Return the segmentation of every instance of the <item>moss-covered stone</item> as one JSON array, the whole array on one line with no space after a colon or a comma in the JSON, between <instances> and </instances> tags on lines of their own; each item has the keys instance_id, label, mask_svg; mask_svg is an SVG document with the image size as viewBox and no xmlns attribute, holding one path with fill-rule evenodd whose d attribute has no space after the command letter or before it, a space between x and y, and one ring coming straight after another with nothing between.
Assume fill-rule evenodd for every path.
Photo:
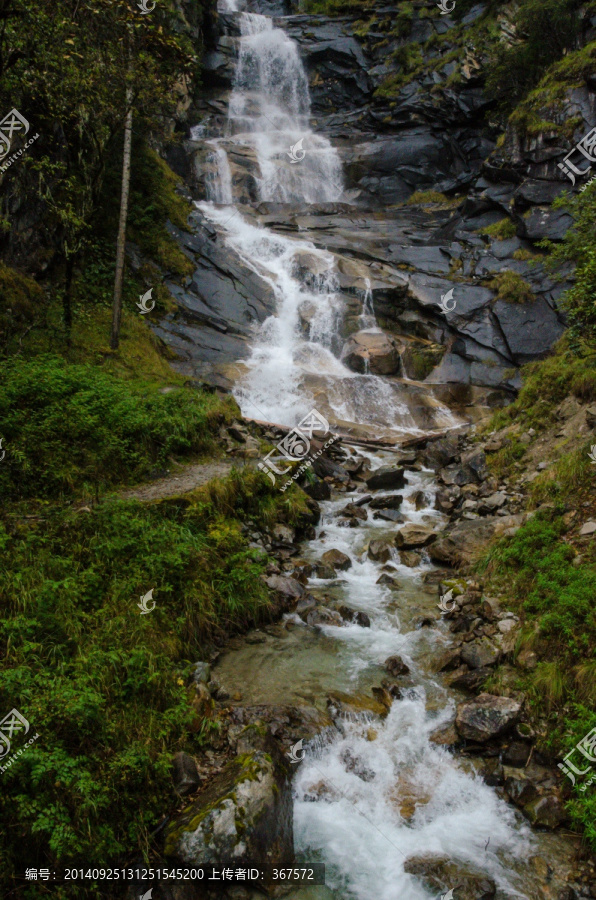
<instances>
[{"instance_id":1,"label":"moss-covered stone","mask_svg":"<svg viewBox=\"0 0 596 900\"><path fill-rule=\"evenodd\" d=\"M276 747L270 740L269 750L259 749L239 755L223 769L170 826L166 834L164 852L167 857L174 857L192 865L206 864L221 865L233 861L242 864L285 866L292 864L294 856L293 846L292 801L288 768ZM263 744L262 728L257 728L255 736L259 745ZM245 729L245 737L249 737L249 729Z\"/></svg>"}]
</instances>

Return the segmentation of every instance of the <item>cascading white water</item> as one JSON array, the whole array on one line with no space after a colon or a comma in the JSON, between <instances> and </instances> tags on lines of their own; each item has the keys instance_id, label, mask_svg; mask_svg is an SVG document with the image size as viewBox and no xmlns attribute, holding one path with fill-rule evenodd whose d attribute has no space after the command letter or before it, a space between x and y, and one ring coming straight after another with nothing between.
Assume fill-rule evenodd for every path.
<instances>
[{"instance_id":1,"label":"cascading white water","mask_svg":"<svg viewBox=\"0 0 596 900\"><path fill-rule=\"evenodd\" d=\"M239 20L241 34L234 86L230 99L228 114L228 141L253 147L258 165L257 181L260 200L268 201L313 203L335 201L341 197L343 189L341 165L337 152L326 138L316 134L309 128L310 102L307 77L295 43L279 28L274 28L270 18L252 13L240 13ZM208 198L216 202L231 202L219 200L222 192L218 185L208 185Z\"/></svg>"},{"instance_id":2,"label":"cascading white water","mask_svg":"<svg viewBox=\"0 0 596 900\"><path fill-rule=\"evenodd\" d=\"M213 168L208 173L206 177L206 185L208 194L214 203L221 204L230 204L233 202L232 185L232 177L227 155L224 149L220 146L216 145L208 157L206 162Z\"/></svg>"},{"instance_id":3,"label":"cascading white water","mask_svg":"<svg viewBox=\"0 0 596 900\"><path fill-rule=\"evenodd\" d=\"M337 279L333 255L317 248L311 242L293 240L249 223L228 208L217 208L201 202L198 207L226 232L227 245L237 253L249 267L269 283L277 301L276 314L265 321L256 335L246 375L237 386L234 393L245 415L284 424L295 424L315 406L331 421L365 425L377 433L388 431L415 434L420 431L409 408L407 395L401 383L386 381L374 375L359 375L348 369L332 351L338 324L342 317L342 301L336 290ZM455 421L449 410L438 405L433 414L435 425L449 427ZM308 321L308 335L304 333Z\"/></svg>"}]
</instances>

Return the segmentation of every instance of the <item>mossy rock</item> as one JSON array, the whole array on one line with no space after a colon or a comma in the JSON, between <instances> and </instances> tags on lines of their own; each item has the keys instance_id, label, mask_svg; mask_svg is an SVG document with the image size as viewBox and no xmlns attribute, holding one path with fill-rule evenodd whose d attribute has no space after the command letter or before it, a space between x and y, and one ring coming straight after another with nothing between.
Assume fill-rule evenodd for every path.
<instances>
[{"instance_id":1,"label":"mossy rock","mask_svg":"<svg viewBox=\"0 0 596 900\"><path fill-rule=\"evenodd\" d=\"M240 755L226 765L223 769L169 827L166 833L164 852L167 857L172 857L191 865L225 865L233 861L239 865L274 866L292 866L294 858L293 837L293 811L290 778L288 768L278 749L271 743L270 752L261 749Z\"/></svg>"}]
</instances>

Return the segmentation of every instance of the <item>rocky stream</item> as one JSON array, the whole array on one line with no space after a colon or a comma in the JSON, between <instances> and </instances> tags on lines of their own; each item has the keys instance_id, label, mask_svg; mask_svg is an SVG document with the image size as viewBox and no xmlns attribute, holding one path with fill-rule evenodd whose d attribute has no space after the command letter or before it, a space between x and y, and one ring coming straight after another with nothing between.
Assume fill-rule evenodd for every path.
<instances>
[{"instance_id":1,"label":"rocky stream","mask_svg":"<svg viewBox=\"0 0 596 900\"><path fill-rule=\"evenodd\" d=\"M523 695L515 690L515 667L505 665L498 694L476 692L515 645L518 622L473 578L456 575L495 534L512 533L525 520L519 498L489 474L485 459L498 442L468 443L469 426L509 399L519 384L518 365L543 355L564 329L555 299L564 288L514 252L529 248L528 240L563 227L559 216L543 217L539 204L560 191L556 181L492 185L479 170L493 145L472 129L483 102L471 70L449 124L411 119L417 91L389 114L410 123L399 137L386 135L367 98L385 69L351 34L352 20L288 14L283 4L256 0L244 8L230 0L220 9L218 44L206 61L208 77L200 122L187 143L187 182L196 202L192 235L172 230L197 268L185 286L169 285L179 305L155 330L179 354L175 367L190 376L233 391L245 419L261 421L261 433L276 441L315 408L339 437L328 454L315 462L306 489L313 500L313 521L300 533L280 524L268 534L251 534L253 546L273 554L267 581L282 614L279 622L232 641L216 659L196 666L197 703L227 709L228 731L208 759L209 784L165 831L165 854L191 864L260 860L282 865L308 861L326 864L326 886L287 888L285 895L296 900L424 900L444 896L465 900L593 896L583 880L572 888L578 839L565 834L560 775L535 751ZM509 270L523 273L536 292L533 303L509 304L476 282L481 275ZM523 219L528 239L485 240L477 232L500 218L512 194L532 215ZM464 207L427 209L402 204L412 191L432 185L440 191L475 186ZM182 758L178 760L180 793L194 792L203 774ZM440 307L441 296L452 286L455 309ZM257 444L247 431L235 431L236 441ZM419 27L442 29L445 23L436 19Z\"/></svg>"}]
</instances>

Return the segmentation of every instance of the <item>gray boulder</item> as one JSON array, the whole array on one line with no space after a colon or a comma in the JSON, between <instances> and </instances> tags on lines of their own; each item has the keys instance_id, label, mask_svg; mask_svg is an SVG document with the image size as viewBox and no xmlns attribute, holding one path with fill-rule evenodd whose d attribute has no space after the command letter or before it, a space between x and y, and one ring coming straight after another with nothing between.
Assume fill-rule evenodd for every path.
<instances>
[{"instance_id":1,"label":"gray boulder","mask_svg":"<svg viewBox=\"0 0 596 900\"><path fill-rule=\"evenodd\" d=\"M504 733L519 719L522 707L522 702L515 699L482 693L477 698L457 705L456 726L460 735L467 739L483 743Z\"/></svg>"}]
</instances>

